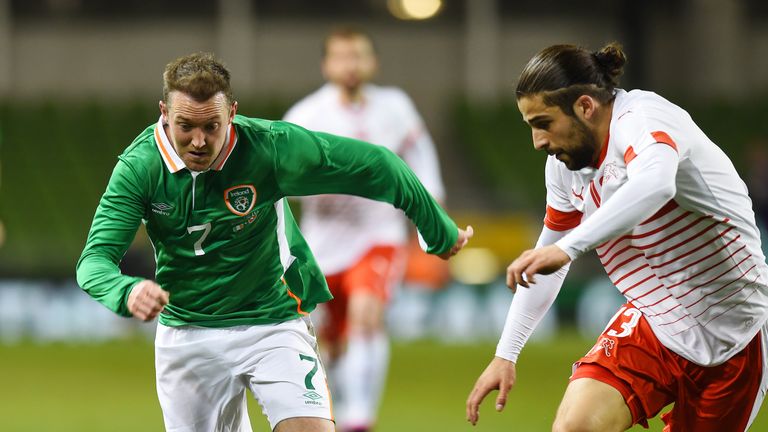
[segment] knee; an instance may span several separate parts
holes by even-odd
[[[613,423],[602,421],[586,414],[573,414],[562,416],[558,415],[555,420],[552,427],[552,432],[615,432],[625,430],[624,428],[616,427]]]
[[[383,330],[384,328],[383,316],[384,310],[383,304],[377,299],[370,296],[359,295],[352,298],[348,307],[347,315],[348,325],[350,332],[367,336],[371,336]]]
[[[365,337],[367,338],[372,337],[379,333],[383,331],[383,326],[378,320],[370,319],[362,319],[357,321],[350,321],[348,325],[349,325],[349,329],[350,335],[355,335]]]
[[[555,420],[552,427],[552,432],[592,432],[596,430],[591,428],[590,428],[583,419],[579,419],[571,417],[563,418],[562,419],[559,415]]]

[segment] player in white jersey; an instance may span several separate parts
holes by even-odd
[[[373,426],[387,370],[389,354],[384,325],[384,312],[392,283],[398,283],[404,271],[405,258],[404,253],[408,235],[403,216],[387,206],[374,201],[346,195],[324,195],[302,198],[301,229],[328,281],[334,300],[327,305],[327,322],[319,328],[327,353],[325,357],[336,399],[337,422],[343,431],[369,431]],[[444,191],[435,148],[420,116],[408,96],[400,88],[379,86],[369,83],[378,67],[372,39],[360,29],[342,28],[331,32],[325,39],[322,70],[327,83],[300,101],[287,112],[285,119],[309,129],[365,140],[388,148],[405,160],[437,201],[443,201]]]
[[[621,431],[646,422],[672,401],[676,406],[662,417],[666,431],[745,431],[758,412],[768,385],[765,324],[768,317],[768,273],[748,192],[727,156],[700,130],[685,111],[655,93],[637,90],[627,92],[617,88],[626,58],[619,45],[611,44],[594,53],[568,44],[549,47],[531,59],[521,74],[516,93],[521,116],[531,126],[534,147],[549,154],[546,165],[547,213],[536,249],[526,251],[507,268],[507,284],[516,291],[495,357],[478,380],[467,401],[467,419],[474,424],[478,419],[478,405],[492,389],[499,389],[496,410],[502,410],[509,390],[515,383],[517,357],[530,334],[558,294],[570,262],[594,248],[612,282],[627,299],[595,345],[575,366],[552,430]]]

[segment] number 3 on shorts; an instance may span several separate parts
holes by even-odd
[[[637,324],[642,314],[638,309],[622,307],[616,314],[611,321],[612,322],[617,319],[619,315],[623,315],[630,318],[627,322],[621,323],[622,331],[618,333],[616,330],[612,329],[607,332],[607,336],[618,337],[624,337],[630,335],[633,329]]]
[[[318,369],[318,362],[316,358],[311,356],[303,355],[305,354],[299,354],[300,360],[304,360],[313,362],[313,368],[309,371],[305,377],[305,387],[309,390],[316,390],[312,382],[313,377],[316,373]]]

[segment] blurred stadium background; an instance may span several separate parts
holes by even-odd
[[[512,95],[517,75],[527,59],[541,48],[554,43],[574,43],[594,48],[614,39],[623,43],[630,60],[622,87],[655,90],[688,109],[706,133],[728,153],[750,188],[763,227],[768,214],[768,4],[762,0],[596,0],[587,2],[516,0],[171,0],[110,2],[95,0],[0,0],[0,386],[0,431],[78,431],[161,430],[161,416],[155,395],[151,339],[153,327],[114,317],[78,289],[72,275],[95,208],[117,156],[145,126],[157,120],[162,68],[170,59],[195,51],[214,51],[230,67],[241,114],[277,120],[288,106],[322,83],[319,68],[321,39],[333,25],[352,23],[368,29],[376,40],[382,65],[377,82],[401,86],[413,97],[437,143],[449,197],[446,204],[459,223],[476,227],[471,249],[458,256],[441,290],[426,289],[417,273],[396,295],[389,319],[394,339],[393,363],[381,414],[380,431],[471,430],[463,418],[463,399],[493,353],[511,295],[503,285],[502,272],[510,260],[536,240],[544,210],[543,155],[534,152]],[[574,359],[587,350],[620,301],[592,256],[574,264],[556,306],[521,358],[519,382],[504,414],[498,415],[486,403],[477,431],[547,431]],[[151,250],[141,232],[123,264],[125,272],[152,275]],[[768,415],[762,414],[752,430],[768,430]],[[255,404],[252,411],[255,426],[267,430]]]

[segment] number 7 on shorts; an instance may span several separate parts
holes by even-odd
[[[316,373],[318,369],[318,362],[316,358],[311,356],[303,355],[305,354],[299,354],[300,360],[304,360],[313,362],[313,368],[309,371],[305,377],[305,387],[309,390],[316,390],[312,383],[312,379]]]

